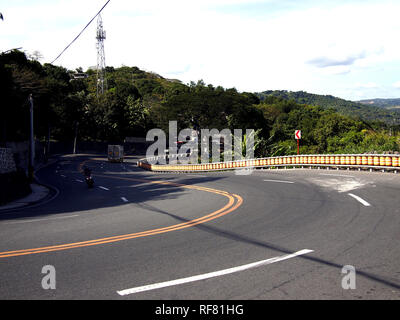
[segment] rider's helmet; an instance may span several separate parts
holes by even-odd
[[[84,173],[85,175],[89,175],[91,172],[91,171],[88,167],[84,166],[83,169],[84,169]]]

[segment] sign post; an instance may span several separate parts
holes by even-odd
[[[297,153],[299,156],[300,152],[300,146],[301,134],[301,130],[296,130],[295,133],[295,138],[297,141]]]
[[[30,135],[29,133],[30,140],[29,149],[28,170],[28,176],[30,183],[32,183],[34,179],[34,167],[35,151],[34,130],[34,114],[33,116],[34,109],[33,98],[32,94],[29,95],[30,109]]]

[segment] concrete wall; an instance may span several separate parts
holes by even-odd
[[[12,172],[16,171],[16,165],[14,159],[12,150],[8,148],[0,148],[0,174]]]
[[[29,160],[29,143],[30,142],[27,141],[23,142],[7,142],[5,146],[9,149],[11,149],[17,168],[27,169],[28,168]],[[35,141],[35,165],[43,160],[43,146],[39,141]]]
[[[15,162],[17,167],[26,169],[28,166],[28,162],[29,154],[28,150],[29,146],[28,142],[7,142],[6,145],[11,151],[14,157]]]

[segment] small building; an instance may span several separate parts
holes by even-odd
[[[85,79],[88,78],[88,74],[84,73],[77,72],[72,74],[72,78],[71,80]]]

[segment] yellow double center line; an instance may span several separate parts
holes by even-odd
[[[147,183],[165,185],[208,192],[224,196],[228,198],[228,203],[222,208],[202,217],[182,223],[166,227],[135,233],[109,237],[98,239],[78,242],[44,247],[3,252],[0,252],[0,258],[12,257],[50,252],[99,245],[131,239],[165,233],[187,228],[213,220],[223,216],[237,209],[242,204],[243,200],[239,195],[229,193],[225,191],[205,187],[190,185],[180,184],[167,181],[155,181],[140,179],[107,176],[101,175],[96,175],[109,178]]]

